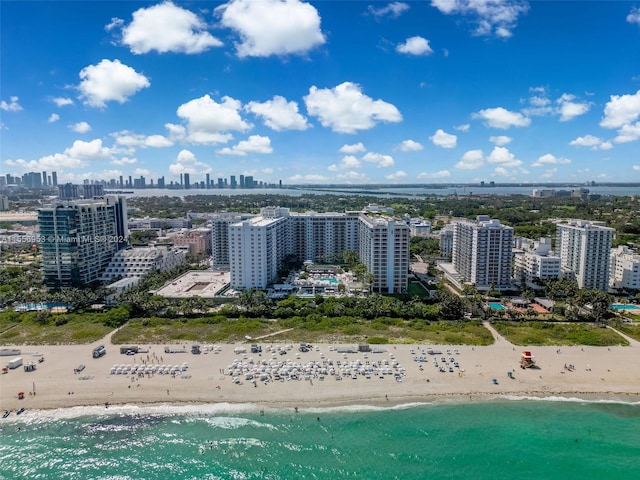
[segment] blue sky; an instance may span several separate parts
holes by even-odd
[[[191,181],[245,174],[272,183],[411,183],[640,181],[640,2],[484,0],[431,0],[416,2],[259,0],[163,2],[98,1],[0,1],[1,35],[0,106],[0,173],[57,170],[59,182],[117,178],[120,174],[177,180],[180,173],[191,173]]]

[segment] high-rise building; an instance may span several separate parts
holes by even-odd
[[[42,186],[46,187],[47,185],[48,187],[47,177],[47,173],[48,172],[44,171],[42,173]]]
[[[556,235],[556,249],[560,257],[563,277],[577,281],[579,288],[596,289],[603,291],[608,291],[610,272],[610,257],[612,244],[615,233],[615,229],[596,224],[583,220],[570,220],[565,223],[557,225]]]
[[[57,172],[55,171],[53,171],[51,176],[52,178],[52,185],[53,187],[57,187],[58,186],[57,177]]]
[[[41,173],[37,172],[27,172],[22,177],[22,183],[24,187],[29,189],[42,188],[42,178]]]
[[[240,175],[239,177],[240,187],[242,189],[246,188],[245,187],[245,177],[244,175]]]
[[[513,276],[514,282],[523,286],[534,287],[538,287],[537,281],[542,280],[558,279],[562,276],[560,257],[554,254],[551,248],[551,238],[541,238],[537,243],[530,240],[517,237],[517,242],[518,248],[513,250]]]
[[[67,184],[58,185],[58,198],[61,200],[74,200],[80,198],[79,190],[79,186],[69,183],[65,183]]]
[[[231,175],[233,176],[230,176],[230,187],[233,189],[237,188],[237,183],[235,175]]]
[[[119,178],[119,186],[120,188],[124,188],[124,180],[122,175],[120,175]]]
[[[189,189],[191,188],[190,179],[190,174],[188,173],[184,173],[184,187],[185,189]]]
[[[475,221],[458,221],[453,224],[454,231],[452,257],[453,267],[464,283],[473,284],[479,290],[497,289],[502,290],[511,288],[512,268],[513,228],[500,224],[499,220],[491,219],[485,215],[479,215]]]
[[[42,255],[42,268],[45,285],[49,288],[61,288],[75,286],[85,286],[100,279],[100,275],[115,253],[123,245],[118,241],[123,221],[126,226],[126,201],[123,197],[103,197],[91,200],[59,201],[38,210],[39,244]],[[124,211],[125,219],[121,218]]]
[[[245,176],[245,188],[249,189],[254,188],[254,181],[253,176]]]
[[[224,183],[222,178],[218,178],[217,181],[218,188],[221,189],[224,187]]]
[[[617,289],[640,290],[640,254],[632,251],[626,246],[620,246],[611,250],[610,267],[610,287]]]
[[[160,188],[165,188],[165,180],[164,176],[160,177],[159,177],[157,181],[157,187]]]
[[[83,198],[90,199],[96,196],[100,196],[104,195],[104,186],[100,184],[82,184],[83,190]]]
[[[210,174],[208,173],[206,173],[205,177],[206,189],[210,189],[211,187]]]

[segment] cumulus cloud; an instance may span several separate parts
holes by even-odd
[[[245,110],[250,112],[263,119],[265,125],[272,129],[277,131],[288,130],[305,130],[311,126],[305,117],[298,112],[298,106],[297,102],[293,101],[288,102],[284,97],[275,95],[273,99],[262,103],[251,101],[246,105]]]
[[[312,5],[296,0],[262,0],[258,2],[251,0],[233,0],[219,7],[214,10],[221,18],[221,24],[236,31],[240,37],[240,42],[236,44],[237,56],[242,57],[267,57],[273,55],[305,54],[312,49],[325,43],[325,38],[320,27],[321,19],[316,9]]]
[[[189,150],[183,149],[178,154],[175,163],[169,164],[169,172],[173,175],[179,175],[182,173],[197,174],[210,173],[212,170],[208,164],[198,161],[193,153]]]
[[[557,173],[558,169],[554,167],[554,168],[549,169],[545,170],[543,174],[540,175],[540,178],[543,179],[548,179],[553,178],[556,173]]]
[[[362,158],[362,160],[367,162],[376,164],[377,168],[388,168],[394,166],[395,162],[392,156],[371,152],[367,152]]]
[[[512,36],[512,31],[515,27],[518,19],[520,15],[525,14],[528,10],[528,3],[524,0],[432,0],[431,5],[436,8],[442,13],[446,15],[460,15],[469,17],[474,25],[474,35],[487,36],[494,35],[501,38],[508,38]]]
[[[368,5],[368,12],[377,17],[381,17],[388,16],[392,18],[396,18],[406,11],[408,11],[410,7],[408,4],[401,2],[393,2],[383,7],[377,8],[372,5]]]
[[[492,136],[488,139],[496,145],[501,146],[505,145],[511,142],[513,138],[506,136]]]
[[[248,153],[265,154],[269,154],[273,152],[270,138],[266,136],[256,135],[252,135],[246,140],[241,141],[236,145],[232,147],[226,147],[217,151],[218,154],[244,156]]]
[[[410,140],[405,140],[400,143],[396,148],[396,149],[404,152],[419,151],[424,149],[423,145],[413,140],[409,139]]]
[[[470,170],[477,169],[483,166],[485,162],[484,156],[482,150],[471,150],[464,153],[460,160],[455,166],[455,168],[465,170]]]
[[[239,114],[242,107],[241,102],[228,96],[223,97],[221,103],[217,103],[208,94],[183,104],[177,109],[177,115],[187,122],[187,132],[181,131],[179,127],[171,124],[166,125],[176,136],[186,135],[186,140],[193,143],[208,144],[225,143],[232,139],[232,135],[228,131],[245,131],[251,128],[251,124],[243,120]]]
[[[573,146],[582,147],[590,147],[594,150],[608,150],[614,147],[610,141],[604,141],[600,138],[592,135],[587,135],[583,137],[578,137],[570,142],[569,145]]]
[[[619,128],[636,120],[640,115],[640,89],[635,94],[617,95],[610,95],[610,101],[605,105],[604,116],[599,125],[605,128]]]
[[[89,165],[91,161],[97,161],[110,158],[112,150],[102,145],[102,140],[98,139],[87,142],[79,140],[73,142],[72,146],[64,150],[64,153],[57,153],[39,158],[39,160],[9,159],[4,162],[7,165],[26,171],[54,170],[61,172],[66,169],[74,169],[85,168]]]
[[[551,154],[546,154],[539,157],[538,160],[533,163],[532,166],[537,167],[541,167],[546,165],[561,164],[570,164],[571,160],[564,158],[560,157],[556,157]]]
[[[14,112],[23,110],[22,106],[18,103],[19,99],[17,96],[12,96],[10,97],[10,101],[8,104],[5,100],[0,101],[0,108],[1,110]]]
[[[396,180],[407,177],[407,173],[401,170],[391,174],[385,175],[385,178],[389,180]]]
[[[418,175],[417,178],[420,179],[433,179],[446,178],[451,177],[451,174],[449,170],[439,170],[441,171],[431,173],[427,172],[423,172]]]
[[[200,53],[214,47],[223,46],[222,42],[206,31],[206,22],[190,11],[177,6],[170,1],[169,1],[146,8],[141,8],[133,13],[133,20],[129,25],[122,28],[122,43],[130,48],[131,52],[135,54],[144,54],[154,50],[160,53],[174,52],[179,53],[193,54]],[[122,25],[116,18],[105,29],[110,30]]]
[[[457,136],[452,134],[448,134],[441,129],[438,129],[433,136],[429,137],[433,144],[440,147],[445,148],[454,148],[457,143]]]
[[[138,176],[150,175],[151,174],[150,170],[149,170],[145,168],[136,168],[133,173]]]
[[[523,162],[515,158],[515,155],[510,152],[507,148],[503,147],[496,146],[492,151],[487,158],[487,163],[498,164],[504,167],[516,167],[521,166]]]
[[[292,182],[309,183],[320,183],[325,182],[330,179],[326,176],[315,174],[307,174],[303,175],[299,173],[288,178],[288,180]]]
[[[112,160],[111,164],[112,163],[116,165],[129,165],[137,163],[137,159],[136,158],[123,157]]]
[[[576,117],[584,114],[588,112],[592,104],[588,102],[575,102],[576,97],[573,95],[564,93],[556,102],[559,104],[560,121],[569,121]]]
[[[640,165],[635,165],[631,168],[633,168],[633,170],[638,171],[640,171]]]
[[[84,122],[80,122],[73,124],[69,125],[69,128],[73,131],[77,133],[83,134],[88,132],[91,130],[91,126],[86,122],[82,121]]]
[[[630,12],[627,16],[626,18],[627,22],[634,24],[636,24],[640,26],[640,8],[636,7],[633,7]]]
[[[149,147],[156,148],[163,148],[173,146],[174,142],[170,140],[166,137],[161,135],[150,135],[148,136],[132,132],[127,130],[113,133],[111,135],[115,140],[116,144],[126,147],[133,148],[145,148]]]
[[[323,126],[330,127],[333,131],[343,133],[351,133],[372,128],[378,121],[391,122],[400,122],[402,117],[398,109],[392,104],[379,100],[374,100],[363,93],[359,85],[349,82],[345,82],[331,89],[319,89],[315,86],[311,87],[308,95],[304,97],[307,110],[310,115],[318,117]]]
[[[339,165],[333,164],[328,167],[328,170],[332,171],[345,170],[350,170],[360,168],[362,164],[355,156],[351,155],[346,155],[348,156],[343,157]]]
[[[78,87],[85,104],[94,107],[104,108],[109,100],[123,103],[131,96],[140,90],[151,86],[148,78],[116,59],[113,61],[104,59],[96,65],[90,65],[82,69],[79,74],[81,81]]]
[[[408,54],[413,55],[429,55],[433,53],[428,40],[422,37],[418,36],[408,38],[404,43],[399,43],[396,47],[396,51],[400,53]]]
[[[355,144],[346,144],[342,146],[339,150],[339,152],[344,153],[351,154],[355,153],[364,152],[366,151],[366,149],[362,142],[359,142]]]
[[[513,176],[513,173],[507,170],[506,168],[502,167],[497,167],[493,170],[492,176],[496,176],[507,177]]]
[[[54,103],[59,107],[61,107],[69,105],[73,105],[74,103],[72,99],[65,97],[55,97],[50,100]]]
[[[618,130],[618,135],[614,138],[614,142],[619,143],[625,143],[634,141],[640,138],[640,122],[635,122],[637,123],[624,125]]]
[[[49,122],[47,123],[53,123],[59,120],[60,118],[60,116],[58,114],[54,113],[50,115],[47,121]]]
[[[109,148],[103,146],[101,139],[95,139],[88,142],[78,140],[74,141],[71,147],[65,150],[65,154],[72,158],[75,158],[85,160],[95,160],[108,158],[110,154]]]
[[[472,114],[472,118],[484,120],[485,125],[495,128],[507,129],[513,126],[516,127],[524,127],[530,125],[531,119],[519,113],[510,111],[501,107],[480,110],[479,112]]]
[[[470,130],[470,124],[461,124],[463,125],[454,126],[454,129],[458,131],[467,132]]]

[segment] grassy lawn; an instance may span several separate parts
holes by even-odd
[[[621,324],[621,325],[614,327],[618,330],[632,338],[640,342],[640,324]]]
[[[557,323],[537,322],[515,323],[502,321],[493,323],[494,328],[511,343],[518,345],[584,345],[597,346],[628,345],[627,341],[610,329],[600,328],[594,325],[573,323]]]
[[[85,320],[80,318],[76,318],[63,325],[40,325],[32,322],[26,319],[19,323],[14,324],[12,328],[2,330],[0,334],[0,345],[15,344],[21,345],[66,344],[84,344],[93,342],[102,338],[113,329],[98,322]]]
[[[423,297],[428,296],[428,291],[424,288],[422,284],[416,281],[412,281],[408,283],[408,295],[411,297],[417,296],[419,297]]]

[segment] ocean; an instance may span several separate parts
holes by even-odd
[[[26,412],[0,421],[0,478],[5,479],[372,479],[560,479],[640,479],[640,405],[558,399],[508,399],[460,404],[415,404],[387,408],[358,406],[334,408],[266,409],[253,405],[214,404],[210,405],[135,407],[131,406],[91,407]]]

